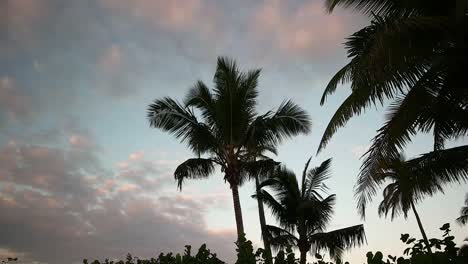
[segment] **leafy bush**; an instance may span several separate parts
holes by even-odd
[[[161,252],[157,259],[153,258],[149,259],[139,259],[138,257],[134,257],[130,254],[128,254],[125,261],[121,260],[117,261],[111,261],[107,259],[102,262],[95,260],[92,262],[90,264],[224,264],[226,263],[217,258],[216,253],[211,253],[209,249],[208,250],[205,243],[199,249],[196,255],[191,255],[191,246],[185,246],[185,250],[183,255],[177,254],[174,256],[172,252],[165,254]],[[85,258],[83,261],[84,264],[88,264],[88,262]]]
[[[440,229],[443,233],[442,239],[437,239],[435,238],[429,239],[431,251],[434,250],[436,252],[430,253],[428,248],[424,246],[424,242],[422,239],[418,240],[414,238],[411,238],[409,234],[402,234],[400,240],[409,246],[403,252],[404,256],[399,257],[388,255],[386,262],[382,253],[379,251],[374,254],[371,252],[367,252],[367,263],[370,264],[464,264],[468,263],[468,256],[461,254],[460,248],[456,247],[456,243],[454,241],[455,237],[450,235],[450,226],[448,223],[443,225]]]
[[[429,252],[422,239],[411,238],[409,234],[402,234],[400,240],[408,246],[400,257],[388,255],[386,260],[384,260],[384,255],[381,251],[367,253],[367,264],[468,264],[468,251],[466,247],[463,251],[456,247],[455,238],[450,235],[450,224],[445,224],[439,229],[443,232],[442,239],[433,238],[429,240],[432,253]],[[186,246],[183,255],[170,253],[165,254],[161,253],[158,258],[144,259],[140,259],[128,254],[125,261],[110,261],[107,259],[101,263],[97,260],[90,263],[85,259],[83,264],[225,264],[203,244],[194,256],[191,252],[191,246]],[[242,235],[236,243],[237,260],[234,264],[265,264],[266,253],[262,248],[258,248],[255,252],[252,242]],[[284,248],[279,250],[273,260],[273,264],[298,264],[299,260],[295,255],[290,245],[285,245]],[[334,263],[324,261],[320,254],[315,254],[316,261],[311,264],[332,264]],[[349,264],[349,262],[344,262],[344,264]]]

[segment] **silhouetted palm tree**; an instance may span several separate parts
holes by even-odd
[[[322,198],[322,194],[326,192],[327,188],[324,181],[330,177],[330,167],[331,159],[326,160],[318,167],[312,169],[308,169],[310,160],[309,158],[304,169],[300,186],[294,173],[284,168],[280,168],[275,172],[273,177],[264,181],[260,187],[270,187],[274,192],[274,196],[262,188],[261,196],[279,222],[280,227],[272,226],[267,227],[270,233],[272,246],[281,247],[290,244],[298,247],[300,254],[300,264],[306,264],[307,253],[312,249],[317,252],[324,249],[328,250],[330,257],[336,260],[339,259],[343,251],[349,247],[361,245],[365,240],[365,235],[363,225],[358,225],[332,231],[326,233],[326,228],[331,220],[335,198],[334,194]]]
[[[461,217],[457,218],[457,222],[461,225],[465,225],[468,221],[468,195],[467,193],[465,200],[465,206],[462,207],[460,212],[460,216]]]
[[[269,172],[264,169],[262,169],[252,175],[255,179],[256,195],[258,208],[259,218],[261,230],[262,239],[264,244],[264,248],[266,253],[265,262],[267,264],[272,264],[272,255],[271,248],[269,240],[270,240],[266,228],[266,222],[263,201],[259,195],[261,190],[260,185],[260,181],[272,176],[271,174],[279,163],[274,163]],[[258,145],[263,141],[254,139],[258,134],[254,132],[255,128],[249,132],[248,140],[246,146],[246,154],[249,160],[257,162],[258,161],[268,161],[272,160],[264,153],[268,152],[272,154],[277,155],[277,150],[275,146],[270,146]],[[256,125],[251,126],[255,127]]]
[[[224,176],[224,180],[228,182],[232,191],[238,236],[244,233],[240,201],[239,200],[238,188],[245,180],[251,169],[259,170],[262,165],[268,165],[268,161],[257,165],[244,159],[242,153],[245,149],[245,144],[248,132],[255,121],[263,123],[265,138],[261,139],[266,143],[274,145],[286,138],[302,133],[308,133],[310,128],[309,117],[305,111],[290,101],[284,102],[276,111],[272,111],[260,116],[256,116],[257,93],[257,84],[260,73],[259,69],[241,72],[234,61],[220,56],[217,62],[217,67],[214,76],[214,89],[210,90],[202,81],[198,81],[189,91],[183,103],[180,103],[169,97],[155,100],[148,108],[148,115],[150,126],[169,132],[186,144],[197,157],[189,159],[178,166],[174,174],[180,189],[184,180],[206,178],[214,172],[215,165],[220,166]]]
[[[402,213],[406,219],[407,217],[408,211],[412,210],[414,214],[428,252],[432,252],[430,244],[418,213],[416,210],[415,203],[419,202],[427,196],[431,196],[438,192],[443,192],[442,184],[440,178],[435,178],[427,177],[424,171],[419,170],[415,170],[406,163],[402,154],[400,157],[393,160],[379,170],[378,178],[384,178],[385,180],[391,182],[384,188],[383,195],[383,199],[378,208],[378,212],[380,216],[384,215],[386,216],[390,213],[392,220]]]
[[[359,175],[356,191],[360,213],[364,217],[366,205],[376,193],[379,181],[373,178],[380,165],[396,157],[415,134],[432,132],[434,136],[434,150],[439,151],[439,155],[445,155],[444,142],[451,139],[466,136],[468,132],[468,92],[465,85],[464,72],[468,65],[467,47],[464,41],[468,35],[466,14],[468,5],[463,6],[464,0],[434,1],[404,0],[326,0],[327,9],[331,12],[337,5],[356,9],[372,16],[371,24],[350,36],[345,44],[350,62],[337,72],[326,88],[321,100],[322,105],[328,96],[336,91],[337,85],[344,82],[350,82],[351,93],[337,110],[326,128],[318,151],[322,150],[339,128],[344,126],[354,115],[359,115],[372,106],[390,102],[387,120],[378,132],[365,156]]]

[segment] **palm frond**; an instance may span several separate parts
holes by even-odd
[[[273,174],[275,170],[279,165],[280,163],[275,161],[272,159],[266,159],[262,160],[242,162],[240,166],[241,174],[250,179],[254,179],[257,177],[261,180],[270,178]]]
[[[379,175],[378,170],[388,161],[399,158],[400,150],[409,142],[412,136],[416,134],[418,123],[423,122],[422,116],[427,112],[427,108],[432,105],[434,98],[427,86],[432,87],[432,83],[438,81],[438,75],[427,72],[427,75],[435,80],[426,79],[422,80],[403,97],[398,97],[390,106],[386,118],[387,120],[383,127],[378,130],[378,134],[374,137],[373,142],[365,155],[358,178],[358,181],[355,187],[355,194],[358,200],[358,210],[362,217],[365,217],[365,212],[366,204],[371,201],[376,192],[378,184],[384,180],[374,177]]]
[[[348,54],[352,59],[343,69],[334,76],[325,90],[323,99],[334,90],[338,82],[351,81],[351,94],[338,109],[330,121],[322,137],[318,151],[319,152],[327,145],[333,135],[355,115],[360,115],[364,110],[373,105],[382,104],[385,99],[391,99],[416,85],[419,80],[430,73],[434,76],[440,72],[432,70],[428,73],[429,69],[434,66],[434,61],[438,56],[433,54],[438,44],[432,45],[423,45],[429,41],[426,36],[437,36],[444,35],[447,30],[447,18],[433,18],[419,17],[396,20],[376,17],[369,26],[353,34],[346,43]]]
[[[303,199],[305,195],[306,185],[306,179],[308,168],[310,164],[312,157],[310,157],[307,161],[304,167],[302,175],[302,178],[301,183],[302,181],[301,188],[302,197]]]
[[[452,6],[450,3],[442,3],[438,1],[398,0],[326,0],[325,5],[328,12],[332,12],[335,8],[339,6],[356,10],[368,15],[398,16],[403,17],[407,17],[411,15],[428,13],[431,14],[447,14]]]
[[[342,127],[355,115],[360,115],[365,108],[370,105],[370,103],[367,98],[367,96],[361,96],[358,92],[354,92],[347,97],[337,110],[329,122],[324,132],[317,151],[317,154],[321,152],[329,142],[336,132]]]
[[[202,113],[203,118],[205,119],[210,126],[214,126],[216,121],[215,99],[211,93],[208,87],[201,81],[197,81],[193,87],[188,92],[184,101],[186,107],[195,107],[199,109]]]
[[[363,224],[353,226],[328,232],[320,233],[316,233],[309,236],[309,239],[316,249],[321,250],[328,250],[330,257],[336,260],[340,259],[342,252],[352,247],[360,246],[366,243],[366,238]]]
[[[148,117],[150,124],[150,126],[161,129],[175,135],[182,142],[186,142],[189,148],[194,152],[198,154],[202,154],[209,151],[216,152],[218,144],[217,140],[210,129],[206,124],[199,122],[193,112],[176,101],[167,97],[165,98],[156,100],[148,107]]]
[[[324,182],[326,180],[330,178],[331,174],[330,168],[332,159],[330,158],[321,163],[320,166],[314,168],[308,171],[307,175],[307,179],[305,182],[305,190],[303,190],[305,196],[311,199],[312,197],[316,199],[322,199],[320,192],[325,194],[328,189]]]
[[[328,96],[332,94],[336,91],[338,84],[343,84],[348,82],[352,80],[351,75],[352,77],[352,68],[354,64],[354,61],[351,61],[338,71],[332,78],[327,85],[323,93],[320,101],[320,105],[324,104]]]
[[[249,129],[250,137],[256,139],[260,144],[276,145],[280,143],[285,139],[301,134],[306,134],[310,132],[311,121],[309,115],[299,106],[291,101],[284,101],[275,112],[269,112],[256,118]]]
[[[178,166],[174,172],[174,176],[177,181],[178,187],[182,191],[182,184],[185,179],[199,179],[206,178],[214,172],[214,167],[215,163],[212,159],[196,158],[192,158],[187,160]]]
[[[262,189],[259,193],[258,191],[258,196],[260,196],[263,202],[269,207],[272,212],[273,215],[279,218],[285,214],[285,212],[283,206],[267,191]]]
[[[436,181],[444,185],[456,183],[458,184],[468,182],[468,145],[466,145],[442,150],[434,151],[424,154],[417,158],[406,161],[404,165],[416,178],[429,178],[432,182]]]
[[[334,207],[336,200],[336,195],[332,194],[325,198],[320,200],[312,199],[306,200],[301,202],[296,209],[301,216],[306,220],[306,226],[309,232],[320,232],[324,231],[332,219],[334,211]]]
[[[240,71],[235,61],[226,57],[219,57],[217,67],[214,78],[215,87],[213,92],[216,102],[216,113],[218,113],[216,117],[217,131],[226,142],[224,144],[239,146],[244,143],[247,129],[253,120],[256,113],[256,101],[258,94],[256,85],[260,70],[253,70],[246,73]]]
[[[298,240],[298,238],[288,231],[279,227],[274,226],[270,225],[267,225],[266,228],[269,235],[270,242],[272,246],[276,249],[279,249],[287,246],[288,245],[296,245]]]

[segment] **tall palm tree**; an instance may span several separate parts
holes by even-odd
[[[366,205],[376,193],[381,180],[374,178],[381,164],[396,158],[415,134],[432,132],[434,136],[434,150],[445,156],[444,142],[451,139],[466,136],[468,132],[468,93],[463,78],[463,72],[468,66],[468,52],[467,43],[463,41],[468,35],[466,14],[468,5],[464,5],[465,0],[434,1],[404,0],[326,0],[327,9],[331,12],[338,6],[356,9],[372,16],[371,24],[350,36],[345,44],[350,62],[335,74],[324,91],[321,101],[322,105],[329,95],[335,92],[339,83],[350,82],[351,93],[337,110],[326,128],[318,152],[323,149],[340,127],[344,126],[354,115],[359,115],[372,106],[390,103],[386,122],[379,130],[364,158],[358,178],[356,193],[360,212],[364,217]],[[459,172],[451,170],[455,175]]]
[[[240,71],[235,61],[224,57],[219,57],[214,77],[214,87],[211,91],[202,81],[196,82],[194,86],[189,90],[183,103],[168,97],[157,99],[148,107],[148,118],[151,127],[155,127],[172,134],[187,146],[196,156],[185,161],[176,168],[174,175],[180,190],[185,179],[199,179],[206,178],[214,173],[215,165],[219,166],[224,174],[224,180],[228,182],[232,192],[237,231],[240,237],[244,232],[241,208],[238,191],[238,187],[245,181],[247,176],[254,170],[259,170],[262,166],[266,166],[269,162],[257,163],[244,159],[245,144],[248,132],[257,119],[263,124],[265,136],[262,140],[267,144],[274,145],[289,137],[302,133],[308,133],[310,129],[310,119],[306,112],[291,101],[286,101],[280,105],[276,111],[270,111],[263,115],[257,116],[256,108],[258,92],[257,87],[260,69],[251,70],[244,72]]]
[[[279,227],[275,226],[267,226],[270,233],[272,246],[281,247],[290,244],[296,246],[300,252],[300,263],[305,264],[308,252],[312,250],[317,252],[321,250],[328,250],[330,257],[336,260],[340,259],[342,252],[346,249],[363,244],[365,240],[365,235],[363,225],[358,225],[327,232],[326,228],[332,218],[335,195],[322,196],[327,190],[324,181],[330,177],[330,169],[331,159],[327,160],[317,167],[312,169],[308,168],[310,162],[310,158],[307,162],[302,175],[301,183],[299,183],[294,173],[284,168],[280,168],[275,172],[273,177],[264,181],[260,187],[268,187],[274,191],[273,195],[262,188],[261,196],[279,222]]]
[[[270,239],[267,232],[267,228],[263,201],[260,196],[261,187],[260,186],[261,179],[269,178],[271,174],[279,163],[277,163],[272,166],[270,171],[261,170],[253,175],[255,182],[255,186],[258,210],[262,238],[266,255],[265,262],[267,264],[272,264],[272,254],[271,250]],[[247,152],[250,157],[250,160],[255,162],[260,160],[261,161],[268,161],[272,159],[266,156],[264,152],[269,152],[277,156],[277,151],[275,147],[271,146],[259,146],[257,145],[259,141],[254,140],[253,136],[249,139],[249,143],[247,145]]]
[[[468,195],[467,193],[465,200],[465,206],[462,207],[460,211],[460,216],[461,217],[457,218],[457,222],[461,225],[465,225],[468,221]]]

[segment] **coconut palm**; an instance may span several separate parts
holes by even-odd
[[[383,195],[383,199],[378,208],[378,212],[380,216],[384,215],[386,218],[390,212],[390,215],[392,220],[402,213],[406,219],[408,215],[408,211],[412,210],[414,214],[428,252],[431,252],[431,247],[415,205],[417,203],[427,196],[431,196],[438,192],[443,192],[442,184],[439,179],[435,178],[426,177],[421,170],[415,170],[406,163],[403,155],[400,155],[400,157],[391,161],[379,171],[380,175],[378,177],[391,182],[384,188]]]
[[[267,264],[272,264],[272,257],[271,248],[268,235],[266,228],[266,222],[263,201],[259,195],[261,190],[260,185],[261,180],[270,177],[271,173],[279,163],[274,163],[270,171],[261,170],[259,171],[261,174],[257,173],[252,175],[255,181],[256,198],[257,198],[258,211],[262,238],[266,255],[265,262]],[[263,146],[258,144],[261,143],[261,140],[256,140],[257,133],[254,133],[254,131],[250,131],[248,139],[246,146],[246,152],[248,156],[249,160],[256,162],[257,161],[267,161],[272,160],[264,153],[268,152],[272,154],[277,155],[277,151],[276,147],[272,146]],[[253,129],[256,125],[252,126]]]
[[[468,195],[467,193],[465,200],[465,206],[462,207],[460,211],[460,216],[461,217],[457,218],[457,222],[461,225],[465,225],[468,221]]]
[[[339,107],[326,128],[318,151],[322,150],[328,143],[333,135],[355,115],[359,115],[372,106],[390,103],[386,122],[379,130],[366,154],[359,174],[356,192],[360,212],[364,217],[366,205],[376,193],[380,180],[373,177],[381,164],[396,158],[415,134],[432,132],[434,136],[434,150],[440,151],[440,155],[445,155],[444,141],[465,136],[468,132],[468,91],[463,79],[463,72],[468,66],[467,46],[463,40],[468,36],[466,15],[468,6],[462,6],[464,0],[438,1],[400,0],[327,0],[326,4],[330,13],[337,6],[352,8],[372,15],[371,24],[350,36],[345,44],[350,62],[337,72],[327,86],[321,100],[322,105],[329,95],[335,92],[339,83],[350,82],[351,93]]]
[[[176,168],[174,175],[180,190],[186,179],[203,179],[214,173],[215,165],[219,166],[224,174],[224,180],[228,182],[232,192],[237,230],[239,236],[244,233],[241,208],[238,191],[238,187],[243,183],[252,172],[271,165],[270,161],[254,162],[245,159],[244,151],[248,132],[257,120],[263,124],[265,137],[261,140],[264,144],[274,145],[289,137],[302,133],[309,133],[310,123],[309,117],[305,111],[291,101],[286,101],[280,105],[276,111],[270,111],[263,115],[257,116],[256,108],[258,92],[257,87],[260,70],[256,69],[244,72],[240,71],[235,61],[224,57],[219,57],[214,77],[214,87],[211,91],[202,81],[198,81],[188,92],[183,104],[169,97],[157,99],[148,107],[148,117],[150,126],[168,132],[187,145],[196,156],[185,161]]]
[[[294,245],[300,250],[300,264],[306,264],[307,253],[312,250],[316,253],[322,250],[327,250],[331,258],[338,260],[345,249],[363,244],[365,240],[365,235],[363,225],[358,225],[332,231],[326,231],[327,226],[331,220],[335,199],[335,195],[321,196],[328,191],[324,181],[330,177],[330,169],[331,159],[327,160],[317,167],[312,169],[308,168],[310,162],[310,158],[306,164],[305,168],[302,175],[301,183],[298,182],[295,174],[283,167],[276,170],[272,178],[265,180],[261,185],[262,189],[261,194],[262,199],[269,207],[279,223],[279,226],[267,226],[269,232],[271,237],[271,245],[277,247],[282,247],[286,245]],[[273,195],[264,189],[269,188],[275,191]]]

